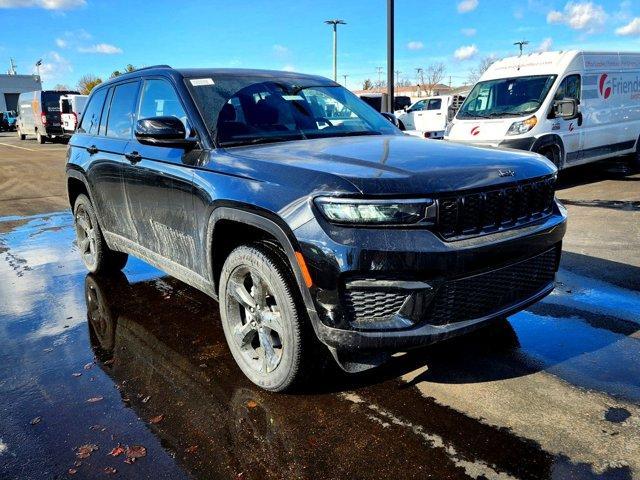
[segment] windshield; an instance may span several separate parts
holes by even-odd
[[[548,93],[556,77],[555,75],[543,75],[491,80],[477,83],[465,101],[456,117],[460,119],[471,118],[495,118],[526,115],[537,111]]]
[[[350,92],[340,86],[323,86],[303,85],[307,78],[266,79],[262,77],[250,77],[235,75],[228,75],[221,78],[211,79],[187,79],[187,84],[212,135],[218,146],[225,147],[284,141],[346,136],[393,134],[401,134],[397,128]]]

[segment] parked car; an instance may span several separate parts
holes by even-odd
[[[426,138],[439,139],[443,139],[446,126],[453,117],[464,100],[464,97],[457,95],[443,95],[426,98],[419,100],[403,111],[396,112],[396,116],[406,129],[406,133]]]
[[[66,95],[80,93],[75,91],[50,91],[42,90],[30,92],[20,93],[18,100],[18,116],[16,125],[18,136],[20,140],[25,140],[27,135],[35,135],[39,144],[58,138],[66,139],[71,136],[63,131],[62,124],[60,102],[60,97]]]
[[[67,167],[68,194],[74,217],[78,250],[87,269],[98,274],[122,269],[131,253],[218,300],[222,325],[232,355],[245,375],[260,387],[275,391],[286,390],[306,378],[326,348],[345,371],[360,371],[380,364],[394,352],[418,347],[461,334],[522,309],[552,292],[566,225],[566,212],[553,196],[557,169],[546,158],[530,153],[472,148],[408,137],[345,88],[325,78],[288,72],[222,69],[179,69],[159,65],[119,76],[94,88],[77,131],[70,140]],[[326,110],[328,104],[341,112],[339,124]]]
[[[638,139],[640,135],[640,53],[606,53],[574,51],[540,53],[508,58],[495,62],[482,76],[469,95],[446,132],[445,138],[452,141],[529,150],[544,155],[560,168],[564,168],[625,154],[632,154],[640,166]]]
[[[61,96],[59,100],[62,126],[64,132],[68,134],[75,132],[79,119],[82,114],[88,98],[88,95],[70,94]]]
[[[382,112],[382,107],[383,93],[369,93],[360,95],[360,99],[364,101],[378,112]],[[404,108],[411,105],[411,101],[410,97],[401,95],[394,97],[394,111],[404,111]]]
[[[16,119],[15,112],[11,111],[0,112],[0,131],[14,131],[16,127]]]

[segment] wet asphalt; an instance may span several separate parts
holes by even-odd
[[[640,479],[640,300],[638,256],[634,237],[619,241],[628,248],[595,257],[581,234],[568,243],[555,292],[529,309],[464,337],[396,357],[388,365],[363,375],[349,376],[332,369],[312,381],[307,390],[294,395],[270,394],[256,388],[244,378],[228,353],[214,300],[132,257],[122,274],[105,278],[88,275],[79,260],[70,213],[64,211],[31,215],[0,216],[0,479],[82,478],[335,479],[423,478],[528,479]],[[628,237],[637,233],[637,197],[617,188],[614,212],[629,215],[610,229],[627,228]],[[579,190],[590,180],[571,177],[558,195],[574,202],[604,201],[602,193],[593,198]],[[598,217],[610,207],[578,205],[578,225]],[[131,459],[138,446],[144,447],[145,456]]]

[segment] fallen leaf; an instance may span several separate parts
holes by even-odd
[[[92,362],[85,364],[83,368],[86,370],[88,370],[92,368],[93,364],[93,362]]]
[[[151,397],[149,396],[147,396],[142,399],[142,403],[146,403],[145,404],[149,401]]]
[[[161,422],[163,420],[164,416],[165,415],[161,414],[150,418],[149,423],[153,424],[157,424]]]
[[[75,475],[77,473],[77,469],[73,468],[69,468],[68,470],[68,474],[71,475]]]
[[[257,402],[256,402],[253,400],[249,400],[247,403],[247,407],[252,409],[258,406]]]
[[[103,471],[104,471],[105,474],[116,474],[117,472],[117,470],[115,468],[111,467],[105,467]]]
[[[141,445],[135,445],[131,446],[127,446],[125,451],[126,459],[127,463],[133,463],[137,459],[146,456],[146,448]]]
[[[185,450],[186,453],[191,454],[195,453],[198,449],[198,445],[194,445],[187,447]]]
[[[76,372],[72,373],[73,378],[74,377],[78,377],[82,376],[82,373],[80,372]]]
[[[30,421],[31,426],[32,425],[35,425],[41,422],[42,418],[43,417],[38,416],[34,418]]]
[[[116,457],[124,453],[125,453],[125,448],[120,444],[119,444],[111,450],[108,455]]]
[[[87,402],[92,403],[98,402],[103,400],[103,396],[95,396],[97,397],[92,397],[88,399],[87,398]]]
[[[105,366],[112,365],[114,363],[114,359],[109,359],[111,360],[108,360],[104,362],[103,361],[103,365],[107,365]]]
[[[88,458],[94,451],[98,450],[98,446],[94,444],[86,444],[77,448],[77,450],[76,457],[82,459]]]

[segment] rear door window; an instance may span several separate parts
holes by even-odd
[[[426,110],[440,110],[441,108],[442,100],[440,99],[430,99],[427,106]]]
[[[135,113],[136,102],[139,86],[139,82],[129,82],[115,87],[111,102],[107,123],[106,136],[110,137],[127,139],[131,138]]]
[[[108,89],[104,88],[94,93],[91,99],[81,118],[81,123],[78,129],[78,132],[93,135],[97,135],[105,99]]]

